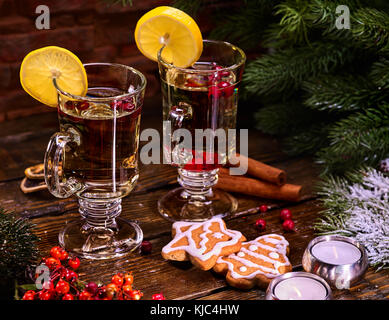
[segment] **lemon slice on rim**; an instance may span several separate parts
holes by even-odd
[[[55,78],[59,87],[64,91],[75,95],[84,96],[87,92],[88,87],[86,71],[78,57],[68,50],[60,47],[52,46],[48,46],[32,51],[23,59],[20,70],[20,81],[24,90],[34,98],[42,103],[52,107],[57,107],[57,92],[52,79]]]
[[[137,23],[135,31],[135,39],[138,49],[148,58],[157,62],[157,55],[162,46],[166,45],[162,52],[162,58],[166,61],[178,67],[186,67],[190,66],[198,60],[203,50],[203,45],[201,32],[195,21],[186,13],[178,9],[167,6],[162,6],[153,9],[141,17]]]

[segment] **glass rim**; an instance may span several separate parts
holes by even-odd
[[[65,91],[60,88],[55,78],[53,78],[53,83],[57,91],[58,92],[72,99],[77,100],[95,102],[100,102],[110,100],[120,99],[134,96],[141,92],[145,89],[147,82],[146,77],[138,70],[132,67],[121,64],[115,63],[87,63],[82,65],[85,67],[92,66],[114,66],[126,69],[136,74],[140,77],[141,81],[141,86],[137,89],[130,93],[126,93],[121,95],[106,97],[92,97],[75,95]]]
[[[218,72],[223,71],[230,71],[235,69],[238,68],[244,64],[246,60],[246,56],[243,50],[236,46],[228,42],[219,40],[214,40],[202,39],[203,43],[223,44],[233,49],[238,51],[241,57],[241,60],[237,63],[227,67],[221,67],[223,68],[217,70]],[[162,57],[162,51],[165,47],[165,45],[164,45],[158,50],[157,59],[158,57],[158,62],[168,68],[173,68],[180,71],[188,73],[208,74],[216,71],[213,69],[205,69],[207,70],[201,69],[202,70],[179,67],[178,67],[171,63],[165,61]]]

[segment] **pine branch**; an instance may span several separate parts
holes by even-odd
[[[279,29],[277,37],[282,38],[284,37],[289,39],[292,44],[297,43],[309,43],[308,36],[308,28],[306,20],[306,15],[309,9],[309,7],[305,1],[297,0],[288,0],[283,3],[275,7],[276,11],[275,14],[282,16],[279,23],[280,29]]]
[[[315,123],[305,126],[304,130],[294,135],[290,135],[282,140],[283,149],[287,154],[297,156],[295,155],[308,154],[313,154],[328,144],[328,133],[330,125],[324,122],[316,121]]]
[[[38,256],[38,252],[36,245],[38,239],[32,231],[32,225],[25,219],[17,218],[13,213],[5,211],[4,209],[0,208],[0,278],[8,278],[15,279],[23,276],[27,267],[36,262]]]
[[[351,30],[353,34],[355,39],[363,43],[367,47],[373,47],[379,50],[384,51],[389,51],[389,15],[383,11],[372,8],[364,8],[357,11],[355,15],[353,15],[352,26]]]
[[[254,116],[257,122],[257,128],[266,133],[274,135],[283,135],[294,134],[301,131],[307,123],[311,122],[317,114],[315,111],[307,111],[299,101],[292,101],[285,102],[280,102],[276,104],[268,104],[257,111]],[[284,124],[288,123],[288,125]]]
[[[355,57],[354,51],[345,46],[341,46],[335,43],[317,42],[310,47],[304,47],[279,51],[273,54],[264,56],[252,62],[248,63],[243,78],[243,94],[248,96],[253,95],[268,95],[281,93],[286,95],[290,92],[297,90],[301,85],[303,80],[317,76],[322,73],[329,73],[351,62]]]
[[[360,165],[376,166],[380,160],[386,158],[389,153],[389,105],[385,105],[374,109],[369,109],[364,112],[359,112],[348,117],[338,122],[330,129],[329,134],[330,143],[317,154],[319,164],[322,164],[324,169],[323,174],[334,173],[341,174],[346,171],[352,169],[358,169]]]
[[[302,87],[306,92],[308,97],[304,102],[305,105],[310,108],[316,110],[334,112],[347,112],[361,110],[371,106],[377,105],[389,100],[389,91],[384,91],[373,84],[371,80],[364,76],[350,75],[323,75],[310,81],[303,82]]]
[[[382,58],[374,63],[373,63],[369,77],[373,82],[381,90],[389,89],[389,59],[383,58]]]

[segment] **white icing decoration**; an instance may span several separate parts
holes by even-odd
[[[213,237],[219,239],[223,238],[224,235],[222,233],[218,232],[217,231],[214,235],[213,233]]]
[[[173,226],[176,235],[172,241],[162,248],[162,253],[169,253],[173,251],[182,250],[186,251],[190,255],[204,261],[208,260],[213,256],[219,256],[222,250],[226,246],[232,246],[238,243],[242,237],[242,234],[238,231],[227,229],[222,219],[218,218],[213,218],[204,222],[183,222],[179,221],[174,223]],[[225,241],[220,241],[215,244],[213,248],[206,253],[207,249],[206,245],[209,240],[207,236],[213,233],[213,235],[218,233],[229,236],[229,240]],[[200,235],[201,240],[197,245],[192,237],[192,232],[201,227],[203,231]],[[171,247],[178,241],[186,237],[189,245],[185,245],[176,247]],[[213,223],[219,224],[220,232],[212,233],[214,232],[209,229]],[[190,227],[184,232],[180,231],[184,227]]]
[[[274,234],[264,235],[249,242],[243,242],[241,250],[236,254],[231,254],[226,257],[219,257],[216,263],[227,263],[230,273],[233,278],[241,278],[252,279],[258,274],[262,274],[269,278],[273,278],[280,275],[279,267],[291,265],[286,255],[287,248],[289,244],[284,237]],[[239,270],[243,273],[242,268],[250,267],[255,268],[251,274],[245,275],[240,274],[234,270],[234,266],[231,261],[226,260],[226,258],[238,261],[245,266],[241,266]],[[273,264],[273,269],[259,264],[261,260]],[[254,251],[259,247],[267,251],[266,255]],[[253,261],[243,258],[246,254],[254,258],[257,261]],[[270,244],[274,244],[275,246],[269,246],[259,241],[261,240]],[[285,262],[279,261],[280,255],[282,255]]]
[[[239,271],[242,272],[246,272],[247,270],[247,268],[243,266],[241,267],[240,267]]]
[[[275,252],[271,252],[269,253],[269,257],[270,257],[274,259],[278,259],[279,258],[279,254]]]

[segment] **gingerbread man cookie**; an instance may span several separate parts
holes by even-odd
[[[190,260],[195,266],[203,270],[209,270],[214,266],[219,256],[228,255],[239,251],[243,242],[247,239],[238,231],[231,230],[227,229],[223,220],[219,218],[213,218],[204,222],[175,222],[173,225],[173,240],[162,249],[162,257],[168,260],[181,261]]]
[[[242,246],[239,252],[219,257],[213,269],[216,272],[226,275],[226,280],[231,286],[242,289],[250,289],[256,285],[263,287],[269,283],[271,279],[280,275],[291,271],[292,267],[288,259],[287,254],[289,250],[289,244],[283,236],[275,234],[269,234],[257,238],[251,241],[242,243]]]

